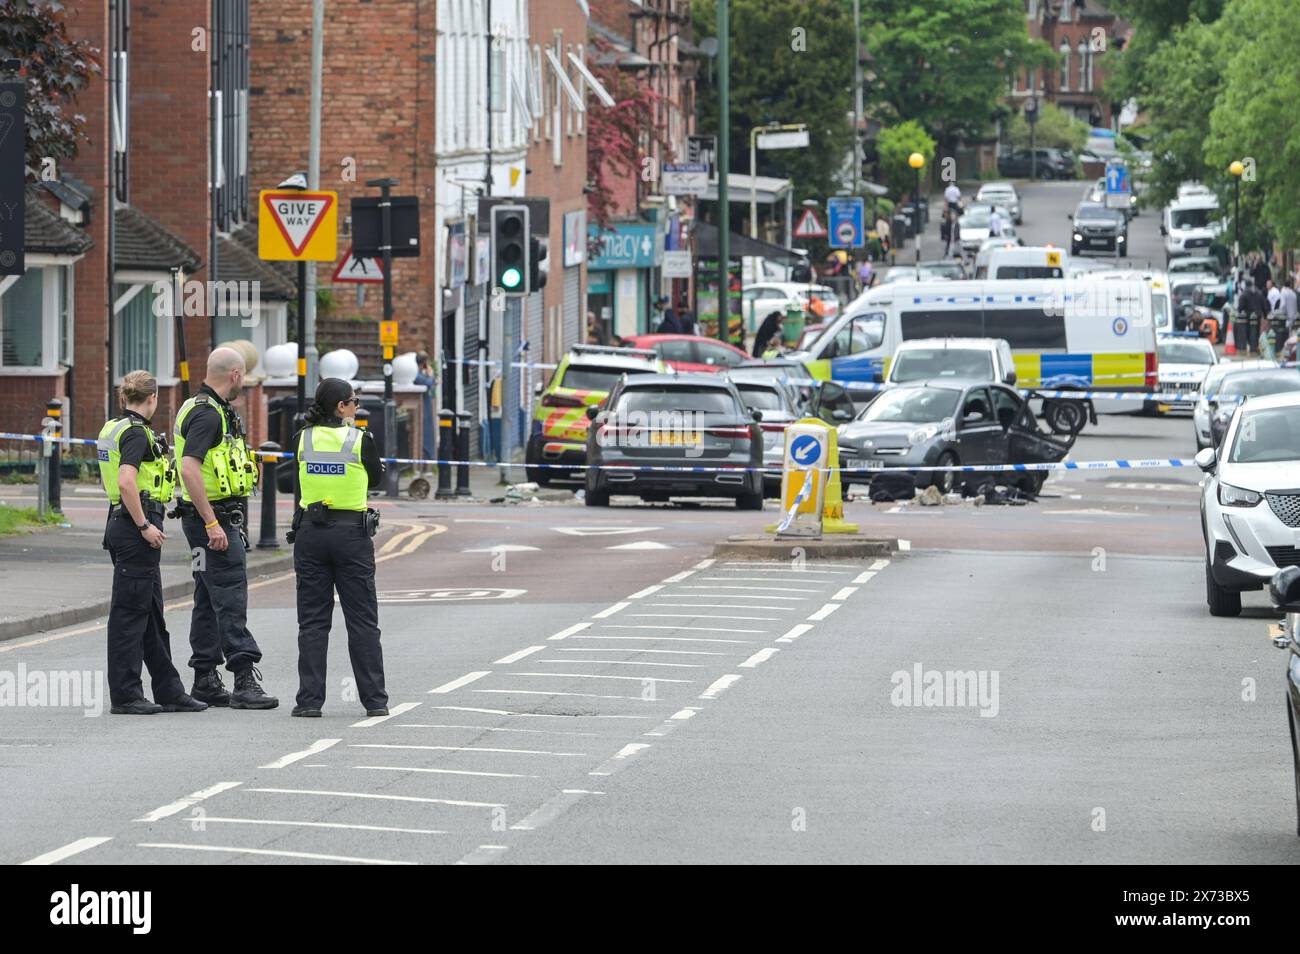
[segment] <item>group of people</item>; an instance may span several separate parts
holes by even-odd
[[[1298,309],[1297,278],[1279,276],[1276,282],[1273,270],[1263,252],[1253,251],[1246,256],[1242,267],[1234,272],[1228,281],[1228,295],[1232,305],[1234,344],[1244,354],[1265,354],[1267,347],[1264,338],[1270,329],[1270,323],[1276,317],[1282,317],[1288,335],[1296,329]]]
[[[99,471],[109,502],[103,545],[111,557],[114,575],[107,638],[110,713],[148,715],[163,712],[199,712],[211,707],[258,710],[277,708],[278,700],[264,691],[258,667],[263,652],[247,626],[247,500],[259,476],[233,401],[241,394],[246,369],[243,355],[229,347],[212,351],[202,386],[176,412],[173,455],[152,422],[158,407],[158,383],[151,373],[141,370],[126,373],[118,392],[123,413],[105,423],[97,441]],[[291,533],[297,593],[299,687],[292,716],[319,717],[326,697],[326,655],[336,592],[343,608],[357,692],[368,716],[388,715],[377,606],[373,538],[379,515],[367,507],[367,492],[380,483],[384,469],[371,434],[354,426],[360,398],[345,379],[327,378],[320,383],[303,425],[292,440],[296,505]],[[194,592],[189,635],[193,683],[188,693],[174,664],[164,616],[160,569],[166,516],[178,516],[190,550]],[[145,698],[141,665],[149,670],[153,700]],[[233,688],[225,688],[221,668],[233,675]]]

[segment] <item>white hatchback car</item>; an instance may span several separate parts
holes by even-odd
[[[1193,409],[1193,420],[1197,450],[1212,446],[1214,442],[1212,426],[1210,400],[1216,392],[1224,376],[1237,371],[1250,371],[1278,367],[1277,361],[1264,359],[1250,359],[1238,361],[1223,360],[1211,367],[1201,383],[1201,395]]]
[[[1241,592],[1263,588],[1279,568],[1300,564],[1300,391],[1250,398],[1236,409],[1220,449],[1207,448],[1197,453],[1197,465],[1209,475],[1202,482],[1201,511],[1206,553],[1205,571],[1208,607],[1213,616],[1237,616],[1241,610]]]

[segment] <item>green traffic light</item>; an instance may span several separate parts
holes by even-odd
[[[512,267],[502,271],[502,286],[507,289],[513,289],[519,287],[522,281],[522,272],[516,268]]]

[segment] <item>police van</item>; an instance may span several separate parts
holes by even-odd
[[[984,249],[976,259],[973,278],[978,279],[1015,280],[1065,278],[1068,265],[1068,256],[1062,249],[1049,246],[1021,246],[1009,242]]]
[[[901,282],[869,289],[819,335],[802,359],[815,378],[840,382],[848,386],[883,382],[895,351],[903,341],[926,338],[971,337],[1006,339],[1012,350],[1018,387],[1057,390],[1151,390],[1157,383],[1156,337],[1150,282],[1085,279],[1074,280]],[[1140,403],[1115,399],[1093,402],[1064,399],[1044,401],[1043,414],[1049,426],[1059,433],[1077,432],[1096,411],[1138,410]]]

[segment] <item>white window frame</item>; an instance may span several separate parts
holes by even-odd
[[[1081,39],[1078,44],[1076,52],[1079,58],[1079,77],[1078,90],[1083,92],[1088,90],[1087,80],[1089,53],[1089,45],[1085,40]]]
[[[1072,52],[1068,40],[1062,40],[1061,45],[1058,51],[1062,56],[1058,90],[1061,92],[1070,92],[1070,78],[1071,60]]]
[[[61,328],[63,317],[60,313],[61,283],[67,283],[71,293],[72,284],[71,265],[81,257],[41,255],[29,253],[26,258],[26,268],[28,272],[38,269],[42,271],[42,287],[41,344],[42,362],[38,365],[0,365],[0,376],[26,376],[63,373],[59,367],[61,344]],[[10,289],[23,276],[8,276],[0,279],[0,297]]]
[[[178,384],[176,369],[174,318],[171,314],[171,298],[167,313],[156,318],[155,340],[157,359],[156,378],[160,387]],[[152,287],[155,282],[162,281],[170,286],[173,280],[171,271],[147,271],[117,270],[114,275],[114,286],[123,285],[133,288],[138,285],[145,286],[133,294],[152,294]],[[124,295],[114,301],[113,352],[111,356],[113,381],[120,385],[125,373],[118,365],[118,314],[127,302]],[[185,280],[189,277],[182,273],[180,279]],[[184,295],[182,294],[182,308],[184,303]]]

